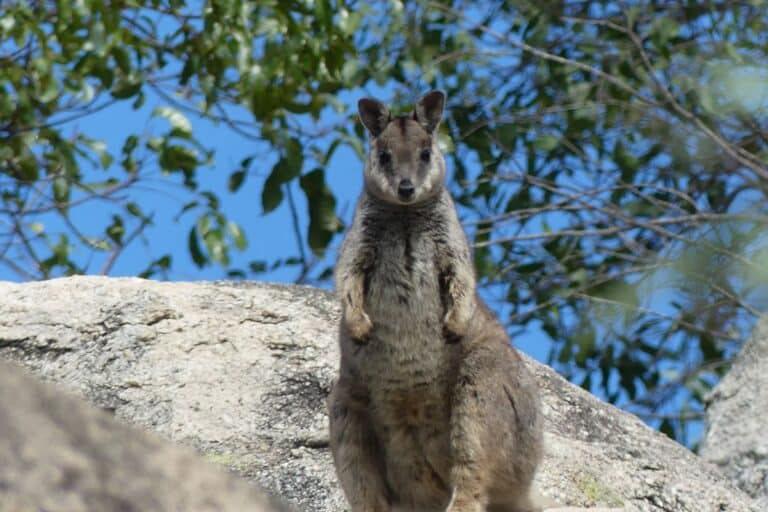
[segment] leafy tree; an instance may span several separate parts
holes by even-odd
[[[257,148],[230,172],[229,189],[236,192],[270,163],[261,191],[262,212],[269,213],[286,201],[297,217],[300,204],[307,204],[308,230],[293,226],[300,250],[277,263],[296,264],[302,281],[325,281],[343,218],[324,176],[336,151],[345,144],[362,156],[362,135],[340,93],[355,97],[373,89],[393,92],[395,102],[406,105],[430,87],[443,88],[449,95],[449,116],[442,130],[454,171],[451,184],[476,249],[476,264],[485,294],[507,318],[512,333],[533,326],[553,341],[549,360],[570,379],[628,409],[685,443],[688,423],[700,419],[704,395],[719,378],[765,305],[768,247],[765,235],[768,173],[767,9],[764,0],[707,2],[641,0],[626,2],[433,1],[401,2],[213,0],[202,5],[176,0],[105,2],[0,2],[0,264],[27,279],[93,271],[108,273],[126,246],[153,235],[154,212],[132,200],[130,192],[143,184],[182,186],[188,198],[178,215],[187,222],[190,257],[199,265],[219,264],[234,277],[265,269],[263,261],[242,270],[231,265],[230,251],[248,247],[242,228],[224,213],[221,198],[207,188],[203,169],[214,165],[216,155],[194,132],[198,119],[213,122]],[[160,98],[165,105],[148,114],[167,119],[168,129],[162,134],[128,133],[120,152],[111,154],[97,135],[73,131],[71,120],[126,104],[140,112],[147,97]],[[86,232],[72,217],[74,209],[91,202],[104,202],[104,224]],[[169,254],[152,256],[143,275],[168,275],[174,262]],[[80,256],[85,248],[103,257],[99,269]]]
[[[325,185],[324,167],[336,146],[319,149],[312,142],[319,134],[306,132],[306,118],[317,119],[326,108],[344,109],[334,94],[370,80],[369,66],[353,57],[359,52],[378,58],[376,48],[357,45],[364,14],[352,12],[338,2],[272,2],[216,1],[201,5],[176,1],[76,2],[19,2],[11,0],[0,3],[0,85],[0,120],[3,230],[0,241],[0,262],[27,279],[91,271],[72,255],[77,246],[110,253],[100,271],[107,273],[120,252],[153,224],[153,215],[121,192],[152,180],[183,185],[192,199],[181,210],[198,214],[189,232],[189,253],[200,267],[213,262],[228,267],[230,249],[246,247],[242,229],[224,215],[219,199],[201,183],[200,171],[213,163],[214,151],[196,138],[187,114],[199,115],[221,124],[246,140],[265,144],[278,156],[261,193],[264,213],[278,207],[290,182],[306,172],[300,183],[313,213],[307,239],[310,249],[321,252],[341,226],[335,212],[335,199]],[[133,132],[126,137],[120,154],[110,154],[96,135],[72,131],[70,122],[124,102],[140,110],[149,94],[159,97],[168,104],[151,113],[169,120],[169,129],[158,137]],[[93,200],[110,202],[111,212],[100,232],[84,233],[71,219],[72,208]],[[237,192],[263,155],[255,152],[230,174],[230,190]],[[35,216],[53,212],[64,229],[51,233]],[[146,276],[171,267],[170,254],[148,263]]]
[[[442,56],[461,60],[455,72],[440,74],[453,96],[451,132],[458,145],[454,161],[461,202],[475,213],[476,259],[482,277],[509,308],[511,326],[535,322],[555,341],[550,359],[572,379],[656,424],[664,431],[685,440],[685,422],[700,416],[704,395],[717,380],[765,304],[766,206],[768,167],[768,99],[765,37],[768,19],[764,4],[740,2],[641,2],[515,3],[497,2],[481,16],[469,15],[468,5],[429,4],[435,24],[445,26],[443,33],[472,35],[472,47]]]

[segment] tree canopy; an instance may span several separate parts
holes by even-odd
[[[690,444],[685,425],[700,418],[705,394],[719,379],[765,305],[768,280],[768,200],[768,7],[763,0],[695,2],[681,0],[593,1],[344,1],[147,0],[56,2],[0,0],[0,265],[25,280],[110,270],[127,246],[159,233],[154,211],[132,199],[131,191],[149,182],[179,184],[187,197],[177,214],[188,233],[188,253],[198,266],[219,265],[233,277],[253,276],[275,264],[295,265],[303,282],[325,282],[344,223],[326,176],[335,151],[346,145],[362,157],[364,137],[351,104],[341,100],[383,90],[404,107],[431,87],[448,94],[448,112],[441,134],[453,170],[450,183],[475,250],[476,267],[484,292],[513,333],[533,324],[553,340],[549,361],[570,379],[637,414],[666,433]],[[221,198],[207,187],[203,168],[225,166],[195,130],[197,119],[209,120],[255,149],[229,170],[228,190],[239,194],[245,181],[259,180],[261,212],[267,215],[285,202],[308,219],[306,230],[296,229],[299,250],[273,262],[254,261],[246,268],[234,268],[230,254],[249,247],[239,220],[226,215]],[[150,135],[128,125],[120,151],[110,151],[98,134],[74,130],[72,121],[121,106],[140,111],[149,96],[163,103],[149,114],[167,120],[167,131]],[[71,213],[88,202],[104,205],[100,226],[83,228]],[[168,253],[148,257],[142,276],[171,276],[174,262]],[[102,255],[101,266],[93,268],[89,253]]]

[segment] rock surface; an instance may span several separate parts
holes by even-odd
[[[728,476],[742,489],[760,501],[760,510],[768,510],[768,318],[758,323],[754,333],[736,358],[730,370],[708,397],[707,414],[707,428],[700,451],[703,457],[721,467]]]
[[[17,360],[43,378],[68,387],[124,421],[154,431],[167,438],[192,447],[297,506],[300,510],[338,512],[346,509],[331,464],[326,431],[325,399],[337,365],[336,327],[339,313],[332,295],[313,288],[245,283],[163,283],[133,279],[77,277],[25,284],[0,283],[0,357]],[[541,385],[546,419],[546,457],[537,480],[542,492],[563,505],[608,507],[654,512],[758,511],[752,499],[727,481],[716,468],[662,435],[646,427],[640,420],[611,406],[565,381],[549,368],[528,360]]]
[[[10,512],[78,512],[95,511],[162,512],[177,510],[190,512],[229,511],[273,512],[286,509],[271,503],[251,485],[202,460],[190,450],[180,448],[143,432],[119,424],[108,414],[48,385],[43,385],[17,367],[2,362],[0,366],[0,485],[0,510]]]

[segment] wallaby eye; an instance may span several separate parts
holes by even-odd
[[[383,150],[378,153],[378,157],[380,165],[384,166],[390,163],[391,159],[391,154],[387,151]]]
[[[423,149],[420,154],[420,158],[424,163],[428,163],[430,160],[431,153],[430,149],[426,148],[428,149]]]

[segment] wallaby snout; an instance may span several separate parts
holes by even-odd
[[[415,188],[411,180],[406,178],[401,180],[398,186],[398,195],[401,200],[408,200],[412,198],[415,192]]]

